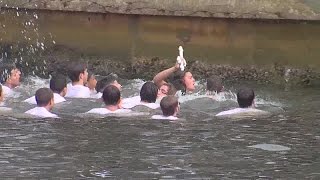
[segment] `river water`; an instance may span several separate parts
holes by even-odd
[[[34,106],[20,102],[33,95],[37,88],[48,86],[48,79],[26,76],[17,91],[17,98],[9,99],[6,104],[12,111],[0,113],[0,178],[10,178],[45,179],[49,178],[84,179],[106,178],[115,179],[320,179],[320,139],[319,110],[320,102],[319,87],[308,88],[296,87],[284,84],[280,85],[264,85],[253,82],[234,82],[225,84],[227,91],[226,95],[220,97],[220,101],[213,101],[203,96],[204,88],[202,79],[198,79],[198,93],[180,98],[181,110],[178,121],[165,121],[151,120],[148,113],[127,117],[105,117],[89,116],[82,113],[96,107],[101,107],[101,102],[93,99],[71,100],[55,106],[53,112],[62,117],[56,120],[36,119],[25,116],[24,112]],[[1,61],[15,58],[19,61],[58,46],[71,49],[73,53],[85,56],[107,56],[112,59],[126,61],[138,56],[169,58],[177,56],[176,46],[181,44],[188,48],[188,57],[213,63],[248,64],[270,64],[278,62],[296,66],[304,66],[319,67],[319,22],[260,22],[254,21],[195,18],[152,17],[71,13],[10,11],[1,9],[0,18]],[[239,87],[244,85],[250,86],[255,90],[257,97],[256,102],[257,108],[269,111],[272,115],[265,117],[230,119],[221,119],[214,117],[217,112],[237,107],[234,94]],[[137,79],[131,80],[127,79],[120,81],[123,85],[122,97],[137,96],[144,81]],[[45,67],[37,67],[41,69],[45,72]],[[18,56],[13,53],[18,50]],[[151,113],[161,113],[157,110]]]
[[[57,104],[53,111],[62,118],[55,120],[32,119],[25,116],[23,112],[33,106],[20,102],[30,96],[39,87],[48,86],[48,80],[29,76],[16,91],[20,92],[19,97],[7,101],[7,106],[13,107],[13,112],[1,114],[0,135],[1,140],[0,151],[0,177],[5,178],[73,178],[77,179],[107,177],[114,179],[192,179],[320,179],[320,168],[319,151],[320,143],[319,108],[320,103],[319,89],[296,88],[258,85],[253,82],[245,82],[237,84],[226,84],[227,94],[219,102],[204,98],[200,94],[188,95],[180,99],[182,103],[178,121],[167,121],[151,120],[149,114],[126,117],[99,117],[87,116],[82,114],[92,108],[101,106],[101,102],[92,99],[70,100],[62,104]],[[236,107],[235,99],[232,95],[239,86],[247,85],[255,89],[257,96],[256,103],[258,108],[270,111],[272,116],[238,119],[220,119],[213,116],[218,112]],[[128,97],[138,94],[143,80],[123,80],[123,96]],[[198,91],[204,90],[199,81]]]

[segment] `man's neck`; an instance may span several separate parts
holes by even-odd
[[[80,85],[84,86],[84,84],[82,80],[80,80],[76,82],[72,82],[73,87],[75,85]]]
[[[42,107],[46,109],[48,111],[49,111],[51,110],[51,106],[49,105],[45,105],[47,106],[39,106],[37,107]]]
[[[6,83],[3,85],[6,86],[11,89],[15,88],[13,87],[15,86],[10,85],[12,84]]]
[[[115,111],[119,109],[119,106],[117,105],[109,105],[105,106],[105,108],[111,111]]]
[[[148,104],[152,102],[142,101],[143,100],[139,101],[144,104]]]

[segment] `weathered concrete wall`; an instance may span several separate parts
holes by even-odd
[[[320,20],[320,0],[40,0],[0,0],[0,7],[15,8],[41,9],[50,10],[75,11],[79,11],[105,13],[136,14],[151,15],[185,16],[217,17],[230,18],[252,18],[275,19],[287,19],[310,20]]]

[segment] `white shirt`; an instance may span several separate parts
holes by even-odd
[[[43,107],[36,107],[34,108],[29,110],[25,112],[25,113],[29,114],[43,118],[58,118],[58,116],[57,115],[50,112],[45,108]]]
[[[54,102],[55,104],[60,103],[66,101],[66,99],[59,94],[57,93],[53,93],[54,98]],[[35,96],[33,96],[25,100],[23,101],[26,102],[30,104],[37,104],[36,101]]]
[[[250,113],[254,114],[261,113],[268,113],[266,112],[258,109],[252,108],[237,108],[230,110],[221,112],[215,115],[218,116],[234,115],[235,115],[243,113]]]
[[[90,91],[90,95],[94,95],[98,93],[97,92],[95,89],[89,89]]]
[[[12,96],[13,92],[13,90],[12,90],[8,87],[4,85],[2,85],[2,88],[3,94],[5,98],[8,97]]]
[[[150,118],[154,119],[165,120],[177,120],[178,118],[179,117],[172,116],[168,116],[158,115],[154,115]]]
[[[93,94],[92,93],[90,97],[96,99],[98,99],[102,97],[102,93],[101,92],[97,92],[99,93]]]
[[[11,111],[12,109],[12,108],[1,106],[0,107],[0,111]]]
[[[140,96],[133,96],[135,97],[127,98],[123,99],[122,102],[122,107],[128,109],[130,109],[136,106],[140,105],[147,106],[147,107],[152,109],[156,109],[160,107],[160,104],[156,103],[147,103],[141,102],[141,100]]]
[[[65,97],[72,98],[90,98],[90,93],[91,93],[89,88],[85,86],[81,85],[71,85],[73,86],[69,86],[67,90],[67,93]]]
[[[129,113],[132,111],[128,109],[118,109],[114,111],[111,111],[106,108],[95,108],[85,113],[103,114],[103,115],[105,114],[118,113],[116,114],[121,113]]]
[[[147,103],[139,102],[141,103],[137,105],[142,105],[152,109],[155,109],[160,108],[160,104],[154,103]]]

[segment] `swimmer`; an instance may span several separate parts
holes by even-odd
[[[2,84],[2,88],[4,96],[4,98],[10,97],[13,96],[14,91],[11,89],[13,89],[21,84],[20,83],[21,71],[13,64],[9,64],[5,63],[7,64],[2,64],[0,67],[0,83]]]
[[[88,87],[84,86],[87,82],[88,76],[87,65],[83,63],[75,62],[74,62],[70,65],[68,75],[72,82],[72,85],[68,87],[67,93],[65,97],[72,98],[90,98],[90,94],[91,94],[90,90]]]
[[[215,115],[218,116],[224,116],[237,115],[246,114],[250,115],[267,114],[267,112],[255,108],[254,105],[255,94],[253,90],[249,88],[241,88],[237,93],[237,100],[239,107],[231,110],[221,112]]]
[[[189,71],[182,71],[180,70],[180,66],[177,62],[173,67],[167,69],[160,72],[155,76],[154,75],[153,81],[157,86],[160,89],[162,85],[163,85],[167,82],[165,80],[169,78],[169,82],[173,84],[176,89],[181,91],[183,93],[181,94],[192,93],[195,89],[195,80],[191,72]],[[171,78],[168,77],[171,76]]]
[[[67,100],[63,97],[66,95],[67,91],[67,83],[66,78],[65,76],[61,74],[59,74],[52,76],[52,78],[50,80],[50,88],[53,92],[54,100],[55,104],[62,103],[60,102],[64,102]],[[23,101],[31,104],[37,104],[36,101],[35,96],[33,96]]]
[[[112,85],[108,85],[108,86],[104,88],[102,98],[105,104],[105,107],[103,108],[96,108],[92,109],[86,113],[102,114],[119,113],[128,113],[132,111],[128,109],[122,109],[120,104],[121,102],[121,95],[119,90],[116,86]]]
[[[169,95],[161,99],[160,105],[163,115],[154,115],[153,114],[152,119],[163,119],[172,120],[176,120],[178,119],[177,114],[180,110],[180,106],[178,100],[178,98],[174,96],[170,95]]]
[[[37,103],[37,107],[36,107],[25,112],[25,113],[43,118],[58,118],[58,116],[57,115],[50,112],[51,111],[54,105],[54,101],[53,94],[52,90],[48,88],[41,88],[37,90],[35,94],[35,98]]]
[[[96,88],[97,82],[95,75],[93,72],[89,71],[88,74],[88,79],[86,85],[90,90],[91,94],[91,95],[95,95],[97,92],[95,88]]]

